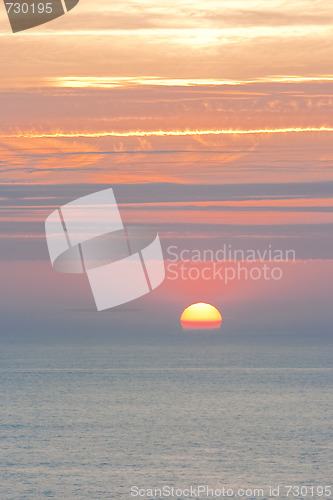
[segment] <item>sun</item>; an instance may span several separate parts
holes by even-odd
[[[217,308],[208,303],[200,302],[191,305],[185,309],[181,315],[180,319],[183,330],[202,329],[219,329],[221,325],[222,321],[222,317],[220,313]]]

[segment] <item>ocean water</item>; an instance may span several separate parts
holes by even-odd
[[[133,497],[133,485],[141,489],[172,487],[183,490],[198,485],[207,485],[214,489],[229,487],[237,497],[239,488],[263,488],[264,494],[248,491],[246,498],[273,498],[268,488],[280,487],[279,498],[313,498],[312,494],[287,495],[284,486],[330,486],[333,476],[333,351],[332,340],[326,337],[281,335],[273,336],[234,335],[228,336],[200,334],[112,336],[104,342],[82,344],[77,340],[59,345],[13,343],[1,345],[1,406],[0,415],[1,463],[0,500],[13,500],[55,498],[60,500],[83,499],[103,499],[160,498],[147,495]],[[177,495],[169,498],[188,499],[179,490]],[[327,489],[321,498],[333,498]]]

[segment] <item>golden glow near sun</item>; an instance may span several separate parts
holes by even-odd
[[[222,321],[222,317],[220,313],[217,308],[207,303],[200,302],[191,305],[184,310],[182,314],[180,319],[182,326],[184,330],[197,329],[219,329],[221,325]]]

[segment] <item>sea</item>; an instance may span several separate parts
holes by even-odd
[[[333,342],[331,336],[285,333],[271,336],[268,331],[259,335],[245,332],[226,336],[221,333],[196,332],[171,334],[113,334],[101,341],[64,340],[58,343],[13,341],[0,344],[1,405],[0,414],[0,500],[34,500],[50,498],[59,500],[138,499],[174,498],[180,500],[204,498],[291,499],[333,498]]]

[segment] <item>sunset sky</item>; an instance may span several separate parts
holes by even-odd
[[[332,326],[331,307],[333,268],[333,5],[329,1],[181,0],[158,4],[150,0],[122,2],[81,0],[71,12],[47,24],[13,35],[3,3],[0,7],[0,38],[2,62],[0,85],[0,200],[1,206],[0,255],[3,280],[1,307],[5,331],[45,331],[46,326],[90,329],[97,323],[101,329],[139,324],[148,329],[146,311],[153,307],[161,313],[151,317],[151,328],[162,322],[166,330],[179,320],[179,313],[192,302],[210,301],[221,310],[226,328],[252,323],[282,329],[290,325],[301,330],[315,327],[328,332]],[[155,292],[114,315],[102,314],[97,318],[83,277],[56,274],[49,265],[44,234],[44,220],[54,209],[76,197],[113,186],[125,222],[152,224],[166,245],[215,247],[222,242],[245,248],[269,245],[296,248],[297,261],[286,265],[285,278],[279,283],[234,283],[227,287],[215,282],[166,282]],[[90,316],[81,312],[85,307],[92,311]]]

